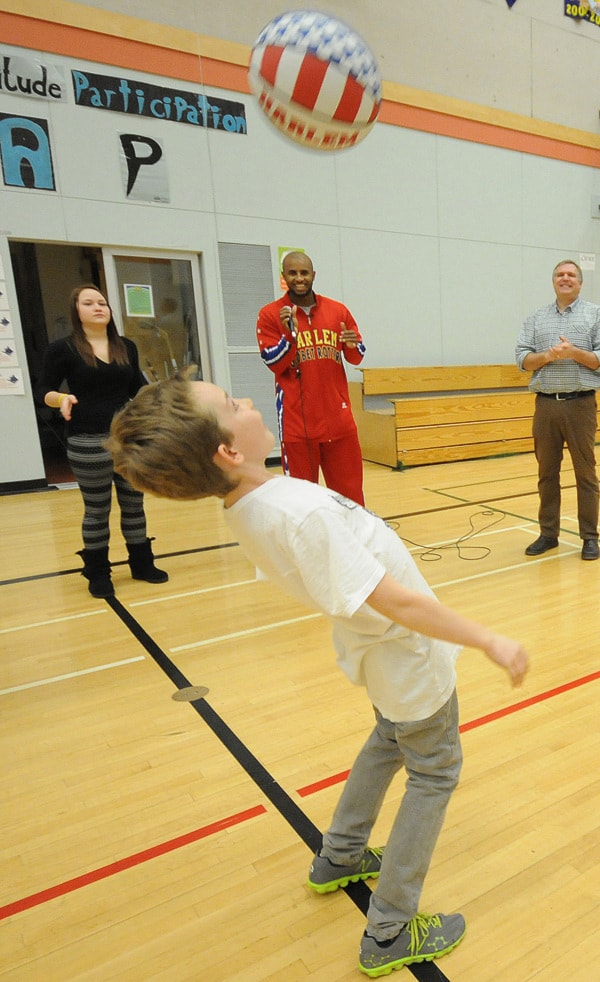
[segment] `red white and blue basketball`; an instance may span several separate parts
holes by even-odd
[[[324,13],[300,10],[281,14],[266,25],[253,45],[249,68],[250,85],[268,119],[286,136],[304,146],[320,150],[337,150],[353,146],[365,137],[376,120],[381,102],[381,77],[375,57],[363,39],[348,25]]]

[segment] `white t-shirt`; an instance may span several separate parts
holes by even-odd
[[[387,572],[406,588],[434,596],[399,537],[378,517],[335,492],[313,483],[288,477],[274,477],[223,511],[225,519],[250,561],[264,577],[296,599],[328,616],[333,623],[333,641],[339,665],[352,683],[366,687],[370,700],[386,719],[396,722],[427,719],[450,698],[456,683],[455,663],[460,647],[413,632],[378,613],[365,602]]]

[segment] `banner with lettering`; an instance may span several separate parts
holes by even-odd
[[[582,0],[578,3],[568,2],[565,0],[564,9],[565,16],[578,20],[587,20],[600,27],[600,0]]]
[[[119,137],[121,150],[120,158],[123,187],[128,200],[148,201],[155,203],[170,203],[168,171],[162,141],[138,134],[121,133]]]
[[[44,63],[29,57],[4,54],[0,51],[0,93],[6,95],[24,96],[52,101],[65,101],[65,82],[62,70],[59,66]]]
[[[220,130],[233,134],[246,134],[247,128],[244,104],[199,93],[165,87],[143,81],[119,77],[100,75],[80,70],[71,70],[75,105],[96,109]]]
[[[19,188],[33,188],[39,190],[56,190],[48,124],[47,119],[21,116],[0,112],[0,158],[4,183],[8,186]]]

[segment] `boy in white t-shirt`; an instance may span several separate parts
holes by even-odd
[[[143,389],[115,418],[108,444],[117,470],[137,489],[172,499],[190,500],[214,495],[224,500],[224,518],[256,569],[285,592],[330,617],[338,664],[353,683],[365,686],[375,710],[376,725],[353,766],[323,844],[312,863],[307,884],[322,894],[359,880],[377,878],[360,947],[359,970],[374,978],[404,965],[440,957],[454,948],[464,936],[465,922],[461,914],[424,914],[417,912],[422,888],[451,794],[458,781],[462,759],[459,734],[455,663],[461,645],[478,648],[507,672],[513,685],[520,685],[527,671],[527,655],[519,643],[491,631],[438,603],[399,537],[380,519],[353,502],[321,486],[268,472],[264,462],[275,442],[250,399],[233,399],[212,383],[175,378]],[[368,847],[369,836],[394,773],[404,766],[409,780],[385,849]]]

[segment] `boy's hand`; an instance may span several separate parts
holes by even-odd
[[[529,667],[527,653],[520,643],[509,638],[499,635],[493,635],[491,640],[484,650],[490,659],[498,665],[506,670],[514,687],[522,684]]]

